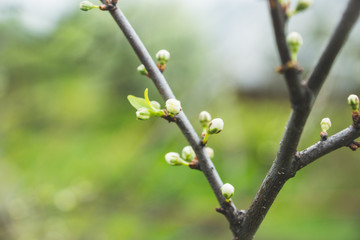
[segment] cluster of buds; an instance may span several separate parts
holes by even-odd
[[[181,153],[181,157],[180,158],[180,154],[176,152],[170,152],[165,155],[165,159],[168,164],[173,166],[177,166],[182,165],[189,166],[193,161],[197,161],[195,153],[192,147],[190,146],[185,146],[182,151]]]
[[[288,18],[296,14],[304,11],[309,8],[313,1],[311,0],[299,0],[295,8],[296,9],[291,10],[289,9],[290,1],[288,0],[283,0],[279,3],[282,4],[283,8],[285,11],[286,15]]]
[[[321,140],[323,141],[327,140],[328,136],[328,135],[327,131],[329,130],[331,126],[331,122],[329,118],[323,118],[321,122],[320,123],[321,128],[322,130],[320,134]]]
[[[177,114],[182,110],[180,101],[179,101],[175,99],[168,99],[166,102],[166,111],[165,109],[161,109],[161,106],[159,102],[155,101],[150,101],[149,97],[148,96],[148,89],[145,89],[144,96],[144,98],[142,98],[136,97],[132,95],[128,95],[128,99],[131,105],[137,110],[136,113],[137,119],[141,120],[145,120],[149,119],[154,116],[157,117],[162,117],[166,119],[175,121],[173,116]]]
[[[137,110],[136,113],[137,119],[142,120],[146,120],[154,116],[158,117],[162,117],[166,114],[164,110],[160,109],[161,107],[160,103],[156,101],[150,101],[148,95],[148,89],[145,89],[144,94],[144,98],[142,98],[136,97],[132,95],[128,95],[128,99],[131,105]]]
[[[232,196],[233,196],[235,189],[231,184],[227,183],[225,183],[221,188],[221,190],[220,188],[222,194],[226,200],[226,202],[228,202],[229,203]]]
[[[174,152],[170,152],[165,155],[165,159],[168,164],[173,166],[184,165],[188,166],[193,169],[200,169],[199,166],[198,160],[194,151],[192,147],[190,146],[185,146],[182,150],[181,154],[181,158],[179,153]],[[205,153],[209,158],[213,158],[214,156],[214,151],[213,149],[209,147],[205,147],[204,149]]]
[[[224,125],[223,119],[219,118],[212,119],[210,113],[209,113],[206,111],[202,111],[199,115],[199,120],[201,125],[203,129],[202,134],[202,143],[206,145],[209,135],[220,133],[223,129]]]
[[[353,111],[352,116],[353,121],[353,125],[355,128],[360,129],[360,121],[359,104],[359,97],[357,95],[353,94],[351,94],[348,98],[348,103],[351,107]]]

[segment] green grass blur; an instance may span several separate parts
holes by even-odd
[[[136,68],[140,63],[110,18],[106,18],[99,12],[92,15],[79,14],[65,19],[51,35],[39,36],[29,33],[13,20],[1,25],[0,62],[0,236],[0,240],[105,240],[120,239],[133,240],[144,239],[169,240],[192,239],[200,240],[231,239],[226,220],[214,210],[217,203],[203,175],[199,172],[182,167],[169,167],[163,159],[168,151],[180,151],[187,143],[175,125],[159,119],[138,122],[135,117],[135,111],[125,99],[128,94],[141,96],[145,88],[149,87],[151,99],[162,101],[150,80],[137,74]],[[201,86],[202,76],[206,63],[200,56],[206,52],[203,40],[192,28],[171,30],[171,18],[169,24],[153,27],[156,29],[139,28],[139,33],[153,55],[161,48],[169,49],[173,56],[165,73],[176,94],[182,96],[183,108],[200,133],[197,117],[200,110],[208,110],[214,116],[225,120],[225,129],[220,135],[210,137],[209,145],[215,149],[214,162],[224,181],[232,183],[237,188],[233,199],[239,208],[247,209],[275,156],[290,110],[286,97],[273,99],[239,95],[229,83],[216,91],[209,86]],[[359,239],[360,209],[359,156],[348,149],[342,149],[326,156],[302,170],[286,184],[258,232],[256,239],[269,240],[316,240]],[[318,141],[320,131],[319,122],[324,117],[331,117],[333,124],[330,135],[351,124],[351,112],[345,101],[341,103],[335,102],[316,106],[306,128],[301,144],[304,148]],[[209,98],[204,97],[204,91],[197,96],[198,87],[218,92]],[[141,24],[140,18],[132,19],[136,28]],[[160,19],[154,13],[153,20]],[[135,16],[143,14],[136,11]],[[154,35],[157,30],[162,34]]]

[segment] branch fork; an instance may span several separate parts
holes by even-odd
[[[201,170],[207,179],[220,205],[216,210],[226,217],[230,225],[234,240],[252,240],[259,227],[278,194],[288,179],[294,176],[297,171],[324,155],[344,146],[359,147],[360,143],[354,141],[360,134],[360,120],[359,113],[353,115],[353,125],[330,137],[325,141],[320,141],[312,146],[300,152],[296,151],[305,124],[317,95],[331,68],[335,58],[338,54],[358,17],[360,10],[360,0],[349,0],[349,4],[330,41],[306,83],[302,84],[298,75],[300,71],[297,65],[292,62],[286,41],[284,28],[287,20],[286,13],[277,0],[268,0],[278,49],[283,66],[278,71],[284,74],[290,97],[290,102],[294,107],[281,142],[275,161],[264,180],[256,196],[247,211],[239,211],[232,201],[227,202],[220,190],[223,183],[210,158],[205,154],[204,145],[183,111],[176,116],[176,123],[189,143],[196,153],[197,159],[189,164],[190,168]],[[117,1],[101,0],[107,6],[110,13],[125,35],[139,58],[149,72],[148,76],[151,78],[164,100],[171,98],[176,99],[172,91],[162,73],[162,69],[156,65],[140,39],[124,15],[116,5]]]

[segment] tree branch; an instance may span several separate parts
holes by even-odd
[[[350,0],[344,13],[341,19],[332,35],[325,49],[313,71],[307,81],[307,85],[309,89],[313,92],[313,95],[317,95],[327,76],[337,55],[346,41],[353,26],[356,22],[359,17],[360,9],[360,0]]]
[[[328,47],[326,48],[315,69],[309,77],[309,86],[314,93],[311,97],[309,94],[303,95],[299,93],[302,91],[297,78],[296,79],[286,77],[287,82],[290,93],[290,98],[295,98],[297,95],[302,102],[298,103],[298,100],[294,102],[299,105],[294,108],[286,127],[276,158],[249,208],[244,217],[244,221],[240,230],[237,234],[235,239],[248,240],[252,239],[278,194],[287,180],[295,175],[297,169],[294,169],[294,161],[297,147],[306,122],[318,93],[328,74],[334,60],[344,43],[346,38],[355,22],[359,14],[360,0],[350,0],[347,8],[333,35]],[[269,0],[271,16],[272,16],[275,34],[281,59],[283,63],[290,59],[285,40],[284,27],[284,16],[281,15],[281,10],[278,1],[274,0]],[[333,58],[330,61],[325,58],[327,57]],[[343,31],[342,24],[346,25]],[[341,33],[343,36],[336,36]]]
[[[223,183],[215,167],[210,159],[207,155],[196,132],[183,111],[176,115],[176,123],[187,140],[194,150],[199,161],[201,171],[203,172],[217,199],[221,207],[221,211],[229,221],[231,230],[235,232],[235,228],[239,226],[240,216],[241,215],[236,208],[233,202],[227,203],[221,192],[220,188],[222,187]],[[109,11],[115,21],[122,31],[142,63],[146,68],[150,77],[164,100],[175,97],[165,78],[158,68],[142,42],[133,28],[119,8]],[[104,0],[102,0],[105,4]]]
[[[282,65],[283,66],[287,66],[288,63],[291,62],[291,58],[286,39],[285,30],[286,18],[285,13],[280,4],[278,0],[269,0],[270,12],[272,20],[275,38]],[[288,90],[289,90],[290,100],[294,108],[302,103],[306,92],[304,86],[302,85],[298,76],[298,70],[295,68],[289,68],[284,70],[284,74]]]
[[[246,240],[252,239],[253,237],[283,186],[289,178],[293,177],[295,173],[293,170],[293,160],[305,123],[310,112],[309,108],[303,111],[297,110],[292,112],[282,139],[280,145],[276,158],[248,210],[246,213],[244,222],[242,228],[243,228],[239,233],[237,239]]]
[[[183,112],[177,115],[177,125],[193,148],[198,158],[200,167],[207,179],[221,207],[218,211],[224,214],[229,222],[235,239],[247,240],[252,239],[254,235],[281,189],[287,180],[295,175],[296,171],[302,167],[294,168],[296,161],[305,166],[319,157],[333,150],[337,146],[348,143],[352,137],[359,136],[359,130],[354,131],[351,127],[331,137],[321,145],[316,144],[300,153],[300,158],[295,158],[297,148],[304,126],[309,115],[315,99],[335,59],[359,14],[360,0],[350,0],[349,4],[327,47],[314,70],[311,74],[306,86],[302,85],[299,80],[296,69],[290,68],[285,71],[285,77],[293,109],[285,131],[275,160],[247,212],[239,212],[233,203],[227,203],[219,190],[223,183],[213,164],[206,154],[196,132]],[[109,11],[133,48],[135,52],[148,71],[150,77],[159,91],[164,100],[175,97],[164,77],[158,69],[145,47],[121,11],[117,8]],[[282,64],[285,65],[291,60],[284,31],[285,17],[277,0],[269,0],[271,14],[273,22],[276,40]],[[322,151],[315,151],[315,145],[322,147]],[[313,92],[313,96],[308,95],[307,87]],[[105,5],[107,0],[101,0]]]
[[[337,149],[345,146],[349,146],[356,138],[360,137],[360,129],[356,129],[351,124],[351,126],[341,131],[334,135],[329,137],[326,141],[320,141],[308,148],[298,153],[295,159],[296,171],[301,169],[311,163],[323,156]]]

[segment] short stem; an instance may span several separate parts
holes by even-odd
[[[207,130],[203,138],[202,139],[202,143],[205,144],[207,143],[207,140],[209,136],[209,132],[208,134]]]

